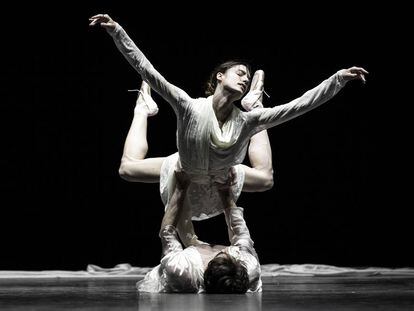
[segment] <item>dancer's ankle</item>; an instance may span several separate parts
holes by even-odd
[[[149,116],[149,113],[147,108],[145,107],[147,106],[137,104],[135,108],[134,109],[134,115],[142,116],[147,117]]]

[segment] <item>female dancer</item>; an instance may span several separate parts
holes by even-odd
[[[223,211],[223,205],[217,197],[217,183],[226,183],[229,170],[242,162],[245,156],[250,138],[261,131],[285,122],[317,107],[332,98],[350,80],[358,79],[365,81],[366,69],[355,67],[340,70],[317,86],[289,103],[271,108],[259,108],[244,112],[237,108],[233,103],[242,98],[247,89],[250,78],[250,71],[248,65],[240,62],[227,62],[217,67],[213,72],[211,78],[211,90],[215,92],[207,98],[191,98],[187,93],[170,83],[157,71],[129,37],[120,25],[112,20],[107,14],[99,14],[92,17],[90,25],[99,24],[106,29],[121,52],[147,83],[171,105],[177,115],[177,135],[178,157],[169,163],[164,161],[168,171],[165,183],[167,191],[167,202],[173,192],[175,185],[174,171],[184,171],[189,176],[190,180],[186,201],[191,207],[193,219],[202,219],[214,216]],[[246,106],[254,106],[262,94],[262,90],[252,90],[245,98]]]

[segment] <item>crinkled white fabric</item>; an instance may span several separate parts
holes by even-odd
[[[177,115],[177,145],[179,153],[179,167],[190,175],[193,184],[190,201],[194,204],[193,219],[198,220],[214,216],[223,211],[223,207],[221,201],[216,200],[216,195],[208,196],[214,192],[211,186],[213,181],[222,181],[227,179],[228,171],[231,167],[242,163],[245,157],[249,140],[254,134],[287,121],[321,105],[332,97],[346,84],[337,73],[314,88],[308,91],[300,97],[286,104],[269,108],[258,108],[248,112],[243,112],[234,106],[230,116],[220,129],[212,104],[212,96],[205,98],[192,98],[184,91],[168,82],[152,65],[119,24],[116,24],[116,28],[111,34],[118,48],[128,61],[137,71],[145,81],[171,105]],[[168,176],[162,179],[167,181],[162,187],[167,187],[167,196],[172,193],[174,184],[174,177],[171,173],[171,169],[167,166]]]
[[[150,292],[154,293],[159,292],[204,292],[204,276],[204,268],[200,254],[195,247],[191,246],[181,251],[175,251],[168,254],[161,259],[161,264],[157,266],[145,275],[144,279],[137,283],[137,289],[141,292]],[[249,277],[249,287],[248,292],[262,292],[262,283],[260,271],[260,266],[258,260],[248,252],[242,250],[236,246],[231,246],[222,250],[240,262],[247,270]]]
[[[191,246],[183,250],[170,252],[162,258],[161,263],[146,274],[143,280],[137,282],[137,290],[140,292],[150,292],[154,293],[159,292],[201,292],[203,289],[203,277],[204,269],[201,257],[199,253],[195,248]]]
[[[191,175],[193,182],[189,186],[184,204],[190,206],[191,206],[192,216],[192,220],[203,220],[217,215],[223,212],[221,200],[218,194],[217,187],[214,182],[220,180],[220,176],[211,175]],[[175,185],[174,171],[179,168],[179,157],[178,152],[174,154],[166,157],[162,165],[160,175],[160,190],[162,201],[166,207]],[[245,173],[243,169],[240,165],[235,165],[236,175],[236,180],[235,184],[232,188],[234,198],[236,202],[241,193],[245,177]]]
[[[204,291],[204,266],[201,255],[196,247],[192,246],[183,249],[178,237],[178,232],[175,227],[168,225],[161,230],[159,235],[161,240],[163,257],[160,264],[148,273],[143,280],[137,283],[137,289],[142,292],[200,292]],[[229,237],[232,245],[222,250],[240,262],[246,268],[249,278],[249,285],[248,292],[258,292],[262,291],[261,273],[260,264],[256,253],[254,249],[254,244],[243,216],[243,208],[239,207],[233,207],[225,210],[225,216],[229,231]]]
[[[161,267],[161,265],[158,265],[148,272],[142,280],[137,282],[136,287],[139,292],[149,292],[153,293],[162,292],[164,291],[163,284],[164,282],[161,281],[162,272]]]
[[[414,276],[414,267],[398,268],[376,267],[363,268],[341,267],[318,264],[290,264],[282,265],[274,263],[261,265],[262,278],[270,277],[285,276],[291,277],[312,276],[322,277],[321,276],[347,277],[352,276],[358,277],[381,276]],[[113,268],[104,268],[94,265],[88,265],[86,270],[75,271],[67,270],[44,270],[40,271],[18,270],[0,270],[0,279],[94,279],[102,279],[106,278],[115,279],[126,279],[124,278],[134,279],[139,278],[154,270],[152,267],[135,267],[126,263],[117,265]]]
[[[192,246],[188,247],[183,250],[182,246],[178,238],[178,234],[175,227],[168,225],[161,230],[159,235],[162,243],[163,256],[159,265],[145,275],[144,279],[137,283],[137,289],[141,292],[199,292],[203,285],[203,280],[204,266],[199,252]]]

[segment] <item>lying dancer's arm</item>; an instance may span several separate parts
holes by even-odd
[[[177,181],[175,189],[165,212],[161,223],[161,227],[159,235],[161,239],[162,243],[162,256],[164,256],[168,253],[174,250],[181,250],[182,246],[178,239],[177,226],[180,220],[181,216],[183,212],[183,203],[186,191],[187,191],[189,180],[185,173],[181,172],[176,172],[176,177]]]
[[[189,98],[188,94],[179,88],[168,82],[153,66],[146,57],[130,38],[123,28],[117,23],[111,19],[109,15],[105,14],[99,14],[89,18],[91,26],[99,24],[111,35],[117,47],[127,60],[148,84],[170,104],[176,113],[181,109],[185,109],[188,102],[186,99]]]
[[[260,262],[257,254],[254,248],[254,243],[251,238],[249,230],[244,219],[243,208],[237,207],[232,197],[232,192],[228,189],[225,188],[218,192],[226,207],[224,210],[226,222],[228,227],[229,239],[232,246],[236,246],[239,251],[239,254],[235,253],[235,257],[242,262],[247,271],[249,278],[249,291],[254,292],[261,291],[262,287]],[[229,254],[233,253],[230,247]]]
[[[224,188],[219,191],[221,199],[223,200],[223,205],[227,207],[224,210],[226,222],[228,227],[229,237],[230,242],[232,246],[238,246],[246,248],[254,254],[254,245],[253,241],[250,236],[250,234],[243,216],[243,208],[237,206],[233,200],[231,190]]]

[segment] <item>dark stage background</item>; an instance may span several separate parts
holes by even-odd
[[[5,12],[2,41],[1,92],[1,184],[0,269],[85,269],[88,263],[109,267],[126,262],[136,266],[152,266],[157,264],[160,254],[158,231],[163,212],[157,184],[127,183],[117,175],[124,141],[131,121],[136,95],[126,91],[140,86],[141,79],[119,52],[104,29],[88,27],[88,17],[97,13],[108,13],[122,25],[159,71],[169,80],[195,97],[203,95],[202,85],[215,65],[231,58],[243,58],[266,72],[265,88],[272,97],[264,103],[269,106],[282,104],[297,97],[340,69],[356,65],[366,68],[370,73],[367,84],[352,82],[328,103],[304,115],[270,130],[276,185],[268,192],[242,194],[238,205],[245,207],[245,216],[262,263],[315,263],[345,266],[413,266],[412,239],[410,156],[407,150],[411,145],[410,123],[405,120],[411,104],[405,97],[412,89],[401,86],[406,78],[399,73],[405,51],[395,31],[391,31],[381,16],[360,12],[352,7],[342,19],[335,11],[330,18],[303,19],[295,14],[286,23],[283,9],[272,14],[265,9],[247,8],[247,15],[225,10],[220,14],[191,7],[189,12],[169,14],[168,6],[160,12],[147,12],[137,7],[92,5],[79,7],[61,5],[53,7],[18,8]],[[161,112],[148,122],[149,157],[165,156],[175,152],[175,116],[168,104],[155,94]],[[225,220],[220,216],[196,225],[200,238],[216,243],[226,243]]]

